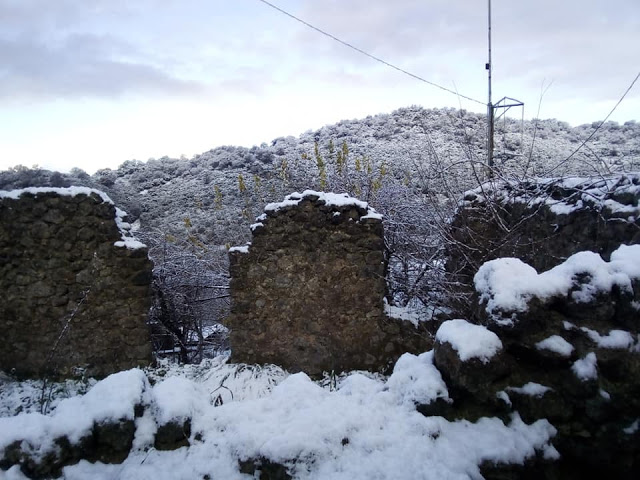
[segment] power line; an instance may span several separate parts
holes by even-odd
[[[569,161],[578,151],[588,143],[604,124],[614,112],[626,96],[632,89],[640,77],[640,73],[639,71],[634,79],[621,97],[605,118],[583,142],[565,159],[550,171],[547,173],[551,173],[562,165]]]
[[[482,105],[486,105],[485,103],[470,97],[460,94],[455,91],[427,80],[392,64],[361,49],[327,32],[322,30],[265,0],[257,0],[289,17],[343,45],[353,50],[402,73],[422,82],[430,85],[457,96]]]

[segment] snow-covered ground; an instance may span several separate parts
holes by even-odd
[[[516,414],[507,425],[497,418],[483,418],[476,422],[462,421],[450,422],[441,417],[426,417],[416,411],[415,405],[441,399],[450,401],[446,386],[434,365],[432,351],[418,356],[405,354],[398,361],[391,376],[385,377],[365,372],[353,372],[315,382],[303,373],[290,374],[274,366],[253,366],[229,364],[223,357],[195,366],[178,366],[167,364],[144,372],[136,369],[118,373],[94,384],[85,382],[91,388],[82,396],[74,396],[74,392],[81,393],[86,387],[59,389],[60,396],[70,398],[51,401],[49,415],[36,414],[39,397],[29,399],[29,391],[38,396],[41,391],[33,385],[1,379],[0,450],[17,438],[27,438],[44,447],[62,432],[72,438],[80,438],[93,420],[118,419],[141,399],[147,406],[145,415],[137,420],[134,448],[124,463],[111,465],[82,461],[76,465],[65,467],[63,474],[65,479],[184,479],[207,478],[234,479],[253,478],[240,472],[238,460],[263,457],[286,465],[295,479],[481,479],[479,465],[483,462],[521,463],[537,450],[554,459],[558,454],[549,443],[556,431],[545,419],[526,426]],[[172,418],[178,419],[192,417],[191,446],[172,451],[157,451],[152,446],[156,425]],[[24,479],[19,468],[14,466],[8,472],[0,472],[0,478]],[[19,402],[33,406],[24,408],[24,413],[12,416]]]

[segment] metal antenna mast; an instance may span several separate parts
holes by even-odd
[[[492,93],[492,79],[491,36],[491,0],[488,0],[488,61],[485,66],[488,73],[488,92],[487,115],[487,164],[490,170],[493,168],[493,134],[494,127],[493,116]]]
[[[499,118],[504,115],[512,107],[524,107],[524,103],[518,100],[508,97],[504,97],[494,105],[492,102],[492,52],[491,35],[492,31],[491,18],[491,0],[488,0],[488,62],[485,66],[488,73],[488,92],[487,115],[487,165],[489,169],[489,174],[491,177],[494,164],[494,135],[495,115],[496,109],[505,109]]]

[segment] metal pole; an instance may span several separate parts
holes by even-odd
[[[491,41],[491,0],[488,0],[488,62],[486,65],[486,69],[488,72],[488,92],[487,115],[487,164],[490,169],[493,167],[493,133],[494,135],[493,118],[492,91],[492,74]]]

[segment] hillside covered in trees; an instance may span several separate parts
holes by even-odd
[[[190,218],[191,232],[208,245],[240,242],[246,237],[247,227],[267,202],[280,200],[291,191],[309,189],[344,191],[369,201],[380,210],[384,209],[384,190],[405,187],[409,194],[418,196],[432,194],[453,195],[474,187],[482,177],[486,146],[485,116],[454,109],[430,109],[414,106],[357,120],[347,120],[293,137],[278,137],[268,144],[248,148],[229,146],[218,147],[190,158],[168,158],[125,161],[117,170],[103,169],[90,176],[77,168],[66,174],[19,166],[0,173],[0,188],[9,189],[30,186],[65,186],[78,184],[101,188],[125,208],[134,221],[139,218],[143,232],[158,229],[175,234],[185,233],[184,217]],[[640,168],[640,125],[633,121],[620,125],[614,122],[607,122],[577,153],[572,154],[592,133],[599,122],[574,127],[557,120],[518,121],[507,117],[496,125],[495,155],[500,174],[511,178],[592,175],[634,171]]]

